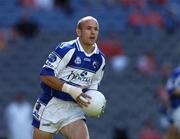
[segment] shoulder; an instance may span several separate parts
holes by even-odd
[[[174,73],[180,74],[180,67],[177,67],[174,71]]]
[[[93,65],[95,65],[99,67],[100,69],[104,70],[106,64],[105,55],[98,49],[97,48],[95,55],[92,57],[95,58],[91,61],[93,61]]]
[[[101,56],[104,60],[106,59],[104,53],[99,49],[98,49]]]
[[[171,75],[172,78],[178,78],[176,77],[180,76],[180,67],[178,67],[175,69],[174,70]]]
[[[103,58],[104,59],[105,59],[105,55],[101,50],[98,45],[99,44],[95,44],[96,48],[96,54],[100,54],[98,55]]]
[[[98,47],[97,52],[97,54],[102,61],[104,63],[105,63],[105,59],[106,59],[104,54]]]
[[[71,50],[74,49],[74,51],[77,47],[76,42],[76,40],[71,40],[73,41],[63,42],[58,45],[56,46],[58,47],[56,47],[54,52],[60,57],[65,57],[63,56]]]

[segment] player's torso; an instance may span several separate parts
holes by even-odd
[[[60,73],[56,73],[56,77],[58,77],[58,78],[74,84],[86,86],[90,85],[92,82],[93,77],[97,71],[100,67],[102,63],[102,59],[100,55],[98,54],[93,54],[89,56],[88,56],[84,53],[80,51],[76,50],[75,51],[72,56],[69,62],[66,67],[62,69],[62,70],[58,72]]]
[[[96,89],[97,89],[98,85],[103,74],[103,70],[105,66],[105,60],[102,54],[96,46],[94,50],[91,54],[87,54],[82,48],[79,43],[78,40],[72,40],[74,41],[66,42],[62,43],[56,47],[56,49],[49,55],[43,68],[40,74],[41,75],[55,76],[57,78],[75,86],[83,86],[87,88]],[[45,84],[45,83],[41,82],[41,87],[43,91],[43,93],[40,99],[42,101],[47,103],[52,97],[55,97],[61,99],[70,101],[74,101],[72,97],[66,93],[52,88]]]

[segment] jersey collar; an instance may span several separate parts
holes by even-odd
[[[77,44],[78,51],[81,51],[85,53],[85,55],[90,56],[94,54],[98,54],[99,52],[96,42],[93,46],[95,47],[95,48],[92,53],[88,54],[88,52],[87,54],[80,43],[79,38],[79,36],[76,40],[76,44]]]

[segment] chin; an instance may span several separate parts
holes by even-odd
[[[96,43],[90,43],[92,44],[88,44],[91,46],[95,44]]]
[[[90,43],[86,43],[86,45],[90,46],[94,45],[95,42],[88,42]]]
[[[97,42],[93,41],[92,41],[88,44],[93,45]]]

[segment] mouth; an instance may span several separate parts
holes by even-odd
[[[89,40],[95,40],[95,37],[93,36],[89,38],[91,39]]]

